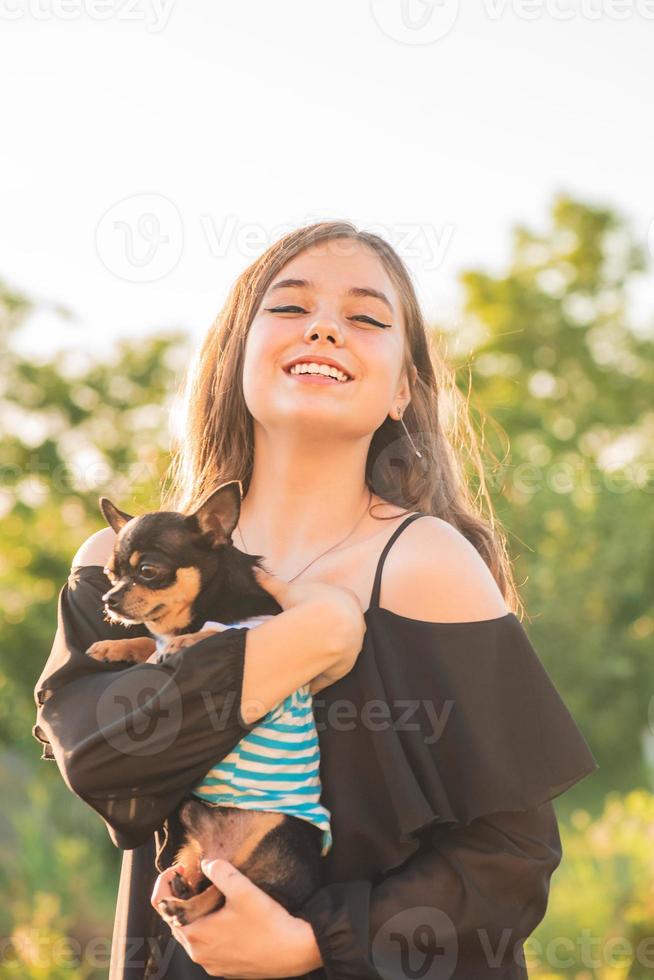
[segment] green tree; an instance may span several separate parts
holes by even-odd
[[[93,937],[110,937],[120,858],[98,817],[66,788],[55,763],[41,761],[39,746],[30,733],[35,719],[33,688],[47,658],[56,628],[58,593],[67,578],[74,553],[85,538],[106,524],[97,504],[99,496],[108,495],[121,507],[139,512],[158,507],[160,481],[168,462],[168,419],[189,353],[189,337],[176,331],[117,344],[111,355],[101,362],[89,355],[67,350],[40,358],[23,355],[17,340],[33,308],[27,298],[0,284],[0,334],[5,351],[0,372],[0,457],[3,466],[0,499],[0,588],[2,595],[0,700],[0,792],[4,801],[0,829],[0,886],[7,899],[0,911],[0,929],[22,949],[19,975],[34,978],[105,976],[106,968],[88,972],[89,964],[40,965],[31,939],[39,936],[50,950],[67,937],[82,947]],[[13,965],[6,975],[17,976]]]
[[[527,611],[525,624],[544,662],[589,741],[601,767],[595,775],[568,795],[571,802],[603,789],[653,785],[643,755],[643,736],[652,734],[651,701],[654,690],[654,610],[651,585],[654,580],[654,439],[654,331],[640,337],[629,323],[628,286],[646,269],[645,256],[623,219],[614,212],[560,195],[552,203],[549,228],[539,233],[520,226],[513,231],[512,254],[506,271],[498,276],[472,269],[460,276],[465,300],[461,329],[444,331],[462,390],[472,389],[471,405],[490,454],[498,461],[488,478],[500,517],[508,529],[509,544]],[[471,352],[461,350],[461,336],[473,347]],[[483,424],[486,412],[498,425]]]

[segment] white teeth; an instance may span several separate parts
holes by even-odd
[[[305,362],[291,366],[289,374],[302,374],[306,373],[313,374],[320,374],[332,377],[341,382],[345,382],[349,380],[348,376],[334,367],[324,364],[319,364],[315,362]]]

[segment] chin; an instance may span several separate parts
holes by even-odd
[[[123,625],[134,625],[142,622],[141,620],[130,618],[126,615],[112,610],[106,610],[106,618],[112,622]]]

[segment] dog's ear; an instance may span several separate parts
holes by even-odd
[[[117,509],[109,499],[105,497],[100,497],[99,502],[100,508],[107,522],[117,534],[126,523],[133,519],[131,515]]]
[[[195,529],[199,528],[201,532],[209,534],[213,538],[214,546],[230,541],[239,518],[242,494],[242,485],[240,480],[227,482],[211,493],[199,506],[194,513],[186,517],[186,521]]]

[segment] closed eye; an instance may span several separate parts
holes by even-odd
[[[383,323],[367,315],[360,315],[351,317],[351,319],[356,320],[361,320],[365,322],[368,322],[386,329],[391,327],[393,325],[389,324]]]
[[[267,308],[265,311],[275,313],[306,313],[307,311],[298,306],[291,305],[289,306],[285,306],[273,308]],[[390,327],[393,325],[381,322],[367,315],[358,315],[348,318],[352,320],[360,320],[364,322],[367,322],[385,329]]]

